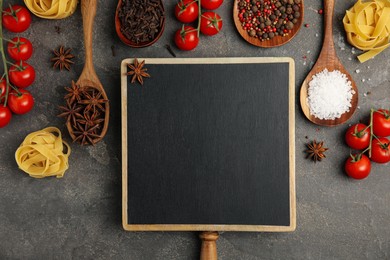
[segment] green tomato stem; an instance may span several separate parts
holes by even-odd
[[[371,156],[372,152],[371,152],[373,136],[374,136],[373,131],[373,114],[375,110],[373,109],[371,109],[370,116],[370,140],[369,147],[366,149],[369,149],[369,158],[371,158]]]
[[[197,35],[199,39],[200,34],[201,18],[202,14],[201,5],[201,0],[197,0],[198,2],[198,10],[199,8],[198,15],[198,20]]]
[[[2,17],[3,13],[1,11],[0,13],[0,51],[3,63],[4,72],[6,80],[6,92],[5,96],[4,105],[5,107],[7,104],[9,91],[9,87],[10,85],[8,73],[7,62],[3,46],[3,38]],[[0,0],[0,7],[2,11],[3,7],[3,0]]]

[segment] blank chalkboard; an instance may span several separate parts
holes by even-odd
[[[218,58],[196,59],[143,59],[152,78],[146,78],[142,86],[138,83],[131,83],[131,77],[126,75],[128,63],[133,63],[133,59],[125,59],[121,64],[122,124],[123,225],[126,230],[187,230],[210,231],[293,231],[296,225],[295,214],[294,93],[294,61],[289,58]]]

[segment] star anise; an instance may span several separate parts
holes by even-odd
[[[64,98],[70,101],[70,103],[74,103],[74,101],[80,102],[79,101],[81,100],[81,96],[83,92],[78,85],[77,86],[73,80],[72,82],[72,86],[70,87],[65,87],[65,90],[69,93],[67,94],[66,94]]]
[[[69,72],[71,64],[75,64],[74,63],[71,59],[73,59],[75,56],[71,54],[71,48],[67,49],[66,50],[64,46],[60,46],[58,50],[53,50],[54,56],[51,60],[53,63],[54,61],[53,68],[55,68],[59,67],[60,71],[61,70],[64,68],[66,68]]]
[[[320,161],[324,158],[326,158],[324,152],[328,150],[329,149],[324,147],[324,142],[322,141],[317,143],[315,139],[312,143],[307,144],[307,146],[308,150],[306,150],[307,156],[307,158],[311,158],[315,162]]]
[[[100,124],[105,121],[104,120],[103,118],[99,118],[99,114],[96,110],[95,112],[91,113],[90,112],[84,113],[84,117],[76,120],[78,122],[83,125],[87,125],[90,127],[97,125],[99,126],[94,130],[96,130],[100,128]],[[96,131],[95,132],[96,134]]]
[[[73,103],[73,104],[68,100],[66,100],[66,107],[64,106],[59,106],[60,110],[62,110],[62,113],[57,116],[60,117],[65,117],[67,122],[72,121],[70,122],[74,125],[76,125],[77,118],[81,118],[83,117],[79,112],[83,108],[76,103]]]
[[[77,123],[76,128],[73,132],[74,135],[76,136],[74,140],[72,141],[80,143],[82,145],[90,144],[94,145],[96,143],[95,139],[99,138],[101,136],[93,132],[99,126],[97,125],[91,127],[86,124],[84,125]]]
[[[137,58],[135,58],[133,64],[127,64],[127,65],[130,70],[126,74],[132,76],[131,83],[133,83],[137,80],[142,86],[143,84],[143,78],[149,78],[150,76],[146,71],[148,70],[142,66],[146,65],[145,64],[145,60],[143,60],[140,64]]]
[[[102,94],[103,93],[99,91],[95,91],[95,89],[92,89],[92,91],[84,91],[84,99],[80,100],[78,104],[82,104],[86,105],[84,112],[85,113],[93,109],[94,113],[96,111],[96,107],[100,109],[100,110],[104,112],[105,110],[105,108],[101,105],[107,103],[108,101],[107,99],[101,98]]]

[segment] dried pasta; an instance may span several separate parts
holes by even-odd
[[[25,4],[32,13],[39,17],[47,19],[60,19],[65,18],[73,14],[77,6],[77,0],[24,0]]]
[[[347,34],[347,38],[349,43],[357,48],[368,52],[366,52],[358,56],[359,61],[362,63],[374,57],[387,48],[390,44],[390,0],[375,0],[365,1],[359,0],[350,10],[347,10],[343,20],[344,27]]]
[[[49,127],[42,130],[35,132],[29,134],[17,150],[15,154],[15,158],[19,168],[34,178],[42,178],[52,176],[59,178],[63,177],[64,173],[68,168],[68,158],[71,152],[71,150],[68,144],[62,140],[60,129],[53,127]],[[63,153],[65,149],[66,153]]]

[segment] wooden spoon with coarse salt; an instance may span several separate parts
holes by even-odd
[[[325,21],[323,45],[318,59],[301,86],[300,95],[300,100],[302,111],[309,120],[315,124],[325,126],[335,126],[343,123],[352,117],[357,107],[358,101],[358,90],[354,81],[350,75],[343,66],[337,56],[333,40],[333,17],[335,1],[333,0],[324,0],[324,9]],[[337,70],[346,75],[352,86],[352,88],[355,92],[352,98],[349,112],[342,114],[341,117],[333,120],[328,120],[320,119],[311,114],[307,103],[308,91],[308,85],[314,75],[324,70],[324,69],[328,69],[328,71],[332,71]]]

